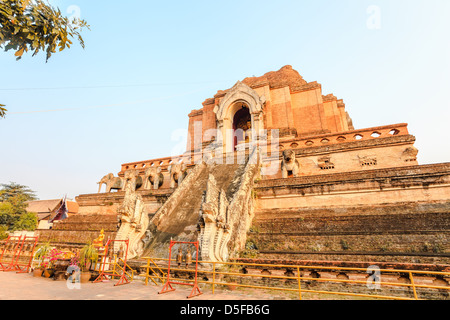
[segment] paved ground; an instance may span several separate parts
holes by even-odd
[[[192,290],[192,286],[186,286],[174,285],[175,291],[163,294],[157,294],[163,288],[150,283],[146,286],[142,280],[135,280],[129,284],[118,286],[113,286],[117,281],[110,281],[99,283],[93,283],[79,284],[79,288],[74,288],[75,284],[71,284],[64,281],[56,281],[42,277],[33,277],[32,274],[18,274],[14,272],[0,272],[0,300],[185,300]],[[214,295],[209,288],[208,290],[204,290],[202,295],[189,299],[189,301],[198,300],[271,300],[275,297],[269,293],[254,291],[238,291],[216,290]]]
[[[55,281],[50,279],[33,277],[32,274],[19,274],[12,272],[0,272],[0,301],[7,302],[6,308],[14,308],[11,300],[19,300],[18,309],[10,309],[16,311],[24,317],[29,314],[32,318],[36,316],[36,310],[47,312],[51,315],[59,309],[66,318],[69,310],[73,310],[73,315],[79,316],[81,305],[54,303],[54,301],[71,300],[79,300],[94,301],[91,309],[82,310],[87,315],[98,307],[103,318],[117,318],[124,306],[119,300],[129,303],[133,300],[144,300],[146,310],[152,315],[157,311],[167,318],[179,318],[183,316],[189,316],[226,319],[255,317],[271,319],[294,314],[300,310],[305,314],[309,308],[316,313],[319,307],[322,316],[329,312],[330,318],[335,317],[337,310],[342,310],[342,305],[323,305],[324,301],[315,301],[322,303],[318,305],[310,302],[296,300],[295,294],[285,295],[268,291],[247,289],[249,290],[221,291],[217,290],[214,296],[210,290],[205,290],[202,295],[190,299],[186,299],[191,287],[178,285],[176,291],[164,294],[157,294],[163,287],[150,284],[146,286],[143,281],[137,280],[125,285],[114,287],[115,281],[81,284],[80,288],[72,288],[64,281]],[[364,307],[373,315],[379,312],[380,317],[385,316],[385,308],[368,305]],[[411,304],[406,308],[396,308],[402,312],[401,316],[405,318],[405,311],[411,312],[411,316],[418,313]],[[38,300],[39,305],[21,304],[20,300]],[[95,303],[106,300],[110,301],[109,305]],[[48,301],[49,306],[41,305],[43,299]],[[312,301],[320,297],[312,296]],[[142,310],[142,305],[137,309],[128,310]],[[435,304],[432,309],[437,309]],[[150,300],[154,300],[149,304]]]

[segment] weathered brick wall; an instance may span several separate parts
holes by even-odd
[[[37,230],[36,232],[39,237],[39,242],[43,243],[50,242],[51,244],[60,246],[69,245],[81,246],[95,239],[99,236],[101,230],[104,229],[105,240],[109,238],[114,239],[117,231],[118,220],[116,216],[112,215],[82,215],[72,215],[63,221],[55,222],[52,229],[48,230]]]
[[[410,231],[415,231],[423,233],[446,231],[450,230],[450,214],[446,212],[412,213],[405,212],[398,214],[392,214],[386,211],[386,214],[348,215],[314,216],[292,217],[266,219],[262,221],[255,220],[254,226],[258,228],[260,233],[265,234],[283,234],[287,235],[294,234],[301,234],[306,235],[310,234],[325,235],[353,234],[357,235],[372,234],[406,233]],[[442,206],[448,206],[448,203]]]
[[[76,196],[76,200],[79,205],[79,213],[83,215],[110,215],[117,216],[117,210],[120,206],[124,197],[125,192],[112,192],[110,193],[87,194]],[[139,193],[142,197],[145,203],[145,210],[149,213],[155,213],[159,208],[167,199],[173,191],[172,189],[161,189],[157,190],[139,190]]]
[[[248,239],[256,245],[261,257],[268,258],[274,258],[282,256],[297,259],[364,261],[394,261],[432,263],[450,263],[450,245],[448,233],[450,219],[448,214],[431,213],[427,214],[390,215],[382,216],[352,216],[339,219],[332,217],[315,220],[311,217],[303,219],[295,218],[291,220],[287,219],[282,219],[275,224],[271,221],[254,223],[253,230]]]
[[[69,230],[54,230],[38,230],[39,242],[42,243],[50,242],[52,245],[60,247],[71,246],[80,247],[89,242],[91,242],[99,236],[100,232],[99,230],[95,231]],[[105,239],[114,239],[116,232],[105,232]]]
[[[428,202],[448,200],[450,192],[450,162],[442,164],[365,170],[352,172],[307,176],[285,179],[260,180],[255,190],[257,196],[256,207],[264,209],[313,208],[360,206],[369,205],[373,206],[385,203],[400,204],[406,202],[424,201]]]
[[[298,259],[365,261],[393,261],[433,263],[450,263],[450,200],[448,185],[450,175],[449,164],[434,165],[387,169],[287,179],[263,180],[256,185],[256,214],[248,240],[256,245],[261,257],[274,258],[281,256]]]

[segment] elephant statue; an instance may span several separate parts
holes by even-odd
[[[183,163],[177,163],[172,165],[168,168],[170,176],[170,188],[174,188],[178,185],[180,184],[187,174],[187,165]]]
[[[124,184],[123,189],[125,190],[126,187],[131,183],[134,190],[141,188],[144,182],[141,176],[140,177],[138,171],[133,170],[129,170],[125,172],[124,177]]]
[[[110,193],[112,189],[113,190],[122,190],[124,186],[124,182],[121,177],[116,177],[111,173],[110,173],[106,175],[96,184],[99,184],[99,188],[98,193],[100,193],[103,184],[107,185],[106,186],[106,193]]]
[[[148,168],[145,172],[144,179],[144,189],[151,189],[153,185],[153,189],[159,189],[162,185],[164,181],[164,176],[162,173],[162,168],[160,167],[150,167],[152,168]]]

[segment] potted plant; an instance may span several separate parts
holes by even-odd
[[[34,260],[39,261],[39,265],[35,268],[33,272],[34,276],[42,276],[43,270],[47,267],[47,263],[44,262],[47,257],[48,252],[50,251],[51,247],[50,243],[46,243],[44,244],[39,246],[36,251],[34,256]]]
[[[44,260],[51,248],[51,247],[50,243],[46,243],[41,245],[37,248],[37,249],[34,255],[34,260],[39,260],[41,263]]]
[[[46,267],[43,271],[43,276],[46,278],[51,278],[49,277],[53,276],[54,272],[53,269],[47,267],[47,269]]]
[[[47,263],[43,262],[41,262],[33,271],[33,276],[36,277],[41,277],[43,274],[43,272],[46,267]]]
[[[81,275],[80,277],[81,283],[85,283],[89,281],[92,275],[90,271],[91,266],[92,264],[97,262],[98,258],[98,251],[96,247],[90,242],[89,242],[80,250],[79,257],[79,265],[81,269]]]

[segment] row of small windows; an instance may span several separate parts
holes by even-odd
[[[151,162],[149,165],[145,163],[132,165],[130,166],[126,166],[125,169],[129,169],[132,168],[136,169],[140,168],[153,167],[156,165],[156,166],[160,166],[164,164],[164,161],[161,161],[157,162]],[[167,164],[169,164],[169,165],[173,163],[173,160],[169,160]]]
[[[370,136],[374,138],[377,138],[381,136],[380,132],[374,131]],[[341,142],[345,141],[348,139],[344,136],[340,136],[336,138],[336,141]],[[352,139],[359,140],[363,139],[363,135],[359,134],[355,134]],[[389,132],[390,135],[397,135],[401,132],[400,131],[396,129],[394,129]],[[305,146],[310,146],[314,145],[314,141],[309,140],[305,142]],[[325,139],[320,140],[320,143],[325,144],[329,143],[331,141],[327,138],[323,138]],[[296,148],[300,145],[299,144],[295,142],[291,144],[290,143],[290,148]],[[280,148],[282,149],[285,147],[282,145],[280,145]]]

